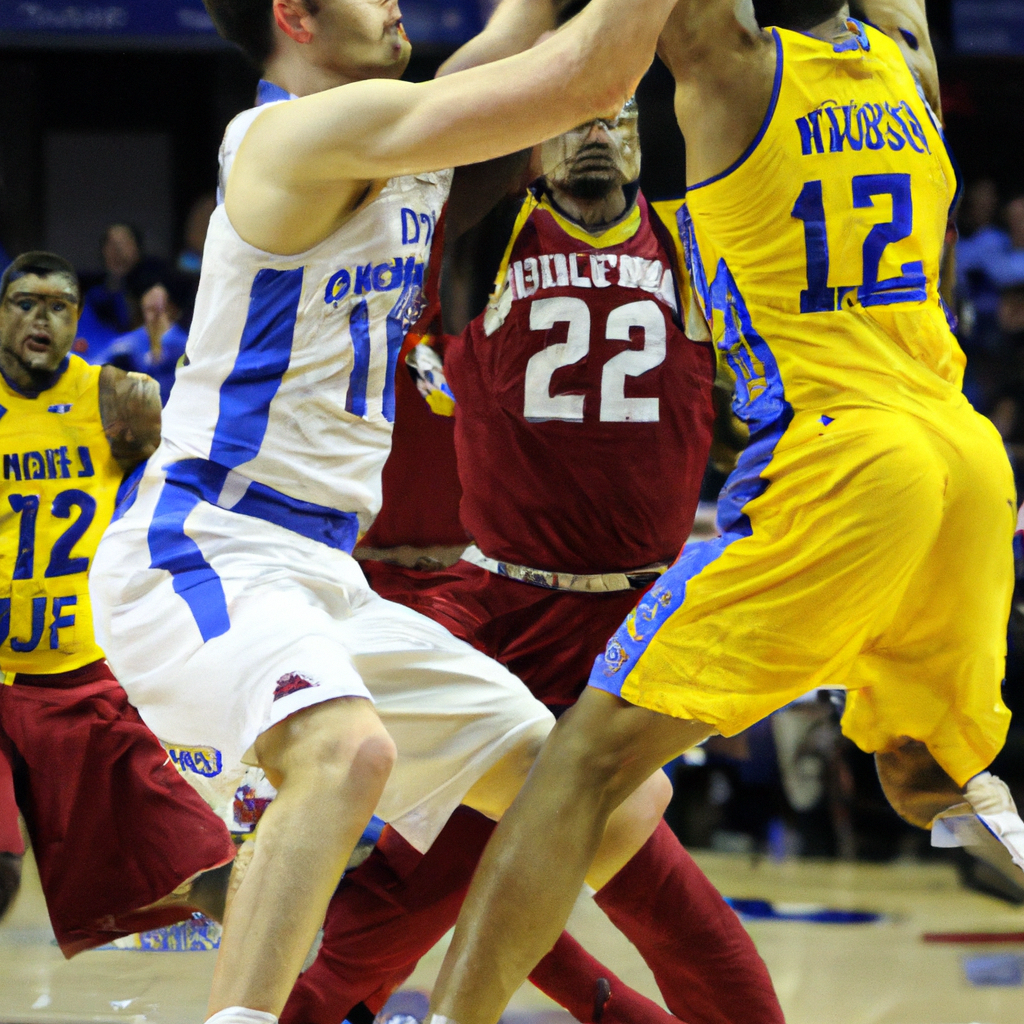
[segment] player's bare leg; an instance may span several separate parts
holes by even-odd
[[[588,687],[575,707],[561,719],[540,755],[518,799],[503,818],[485,852],[464,905],[451,946],[434,989],[431,1012],[462,1024],[495,1024],[509,999],[541,957],[551,948],[563,928],[598,849],[611,814],[664,763],[708,736],[714,730],[704,723],[680,720],[633,706],[605,692]]]
[[[395,747],[369,701],[361,698],[343,698],[319,704],[292,715],[262,735],[256,743],[256,755],[278,794],[262,818],[253,860],[232,902],[227,918],[209,1004],[209,1014],[237,1006],[279,1015],[311,945],[350,854],[378,802],[395,758]]]
[[[986,771],[969,780],[962,788],[943,770],[923,743],[902,736],[889,749],[876,754],[876,764],[883,789],[891,805],[905,820],[933,832],[933,845],[967,847],[976,855],[1010,876],[1019,887],[1024,869],[1024,825],[1008,788],[1002,780]]]
[[[903,819],[923,829],[928,829],[936,815],[963,801],[963,791],[935,760],[923,743],[903,737],[886,750],[875,754],[877,771],[882,788],[891,806]]]
[[[601,889],[646,843],[662,818],[672,795],[672,787],[664,773],[656,770],[614,810],[609,818],[599,846],[586,875],[586,882],[596,890]],[[502,817],[522,787],[549,733],[547,725],[540,725],[527,741],[496,764],[476,783],[463,800],[464,804],[495,820]]]

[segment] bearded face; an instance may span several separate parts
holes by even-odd
[[[544,143],[541,148],[542,173],[548,183],[577,198],[584,200],[602,199],[616,189],[637,179],[640,171],[640,149],[638,133],[638,113],[635,98],[630,98],[614,120],[599,119],[580,126]]]

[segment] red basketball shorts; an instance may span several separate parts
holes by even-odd
[[[360,563],[373,589],[388,600],[411,607],[502,664],[523,681],[536,698],[556,712],[574,704],[586,684],[597,656],[642,594],[637,590],[598,594],[551,590],[502,577],[462,560],[442,571],[427,572],[374,561]]]
[[[19,807],[25,818],[53,928],[66,957],[134,932],[162,926],[190,917],[193,907],[179,906],[143,911],[196,874],[231,861],[235,850],[225,826],[171,764],[166,752],[145,726],[103,660],[60,675],[19,675],[12,686],[0,686],[0,852],[22,853],[17,817]]]

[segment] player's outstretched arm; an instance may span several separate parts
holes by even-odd
[[[151,455],[159,445],[161,433],[161,406],[159,384],[146,374],[125,371],[110,365],[102,367],[99,383],[99,394],[101,421],[115,459],[126,472]]]
[[[506,59],[420,84],[375,80],[349,84],[271,108],[253,123],[239,151],[227,186],[227,212],[246,242],[275,251],[301,251],[274,246],[279,224],[301,215],[308,219],[314,204],[338,202],[336,217],[342,216],[371,181],[483,161],[531,146],[594,117],[617,113],[650,64],[659,32],[674,0],[595,0],[565,28],[535,48]]]
[[[668,20],[658,44],[658,52],[676,80],[675,112],[687,145],[687,183],[695,184],[723,171],[738,159],[759,131],[770,101],[775,67],[775,53],[771,37],[760,29],[755,20],[752,0],[679,0]]]
[[[910,68],[917,76],[929,104],[941,121],[941,102],[936,59],[930,38],[926,9],[926,0],[861,0],[861,5],[868,20],[895,40],[902,50]]]
[[[493,12],[484,30],[454,53],[439,69],[436,78],[516,55],[534,46],[541,37],[554,30],[569,5],[585,6],[588,0],[502,0]],[[483,218],[522,178],[529,159],[529,149],[492,160],[459,167],[448,201],[445,228],[446,245],[450,245]]]
[[[559,4],[554,0],[501,0],[491,16],[484,30],[460,48],[442,64],[437,73],[439,77],[513,56],[531,47],[541,35],[555,28]]]

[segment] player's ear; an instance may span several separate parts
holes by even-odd
[[[290,38],[301,44],[305,44],[311,42],[313,35],[310,29],[311,14],[302,0],[273,0],[273,15],[278,28]]]

